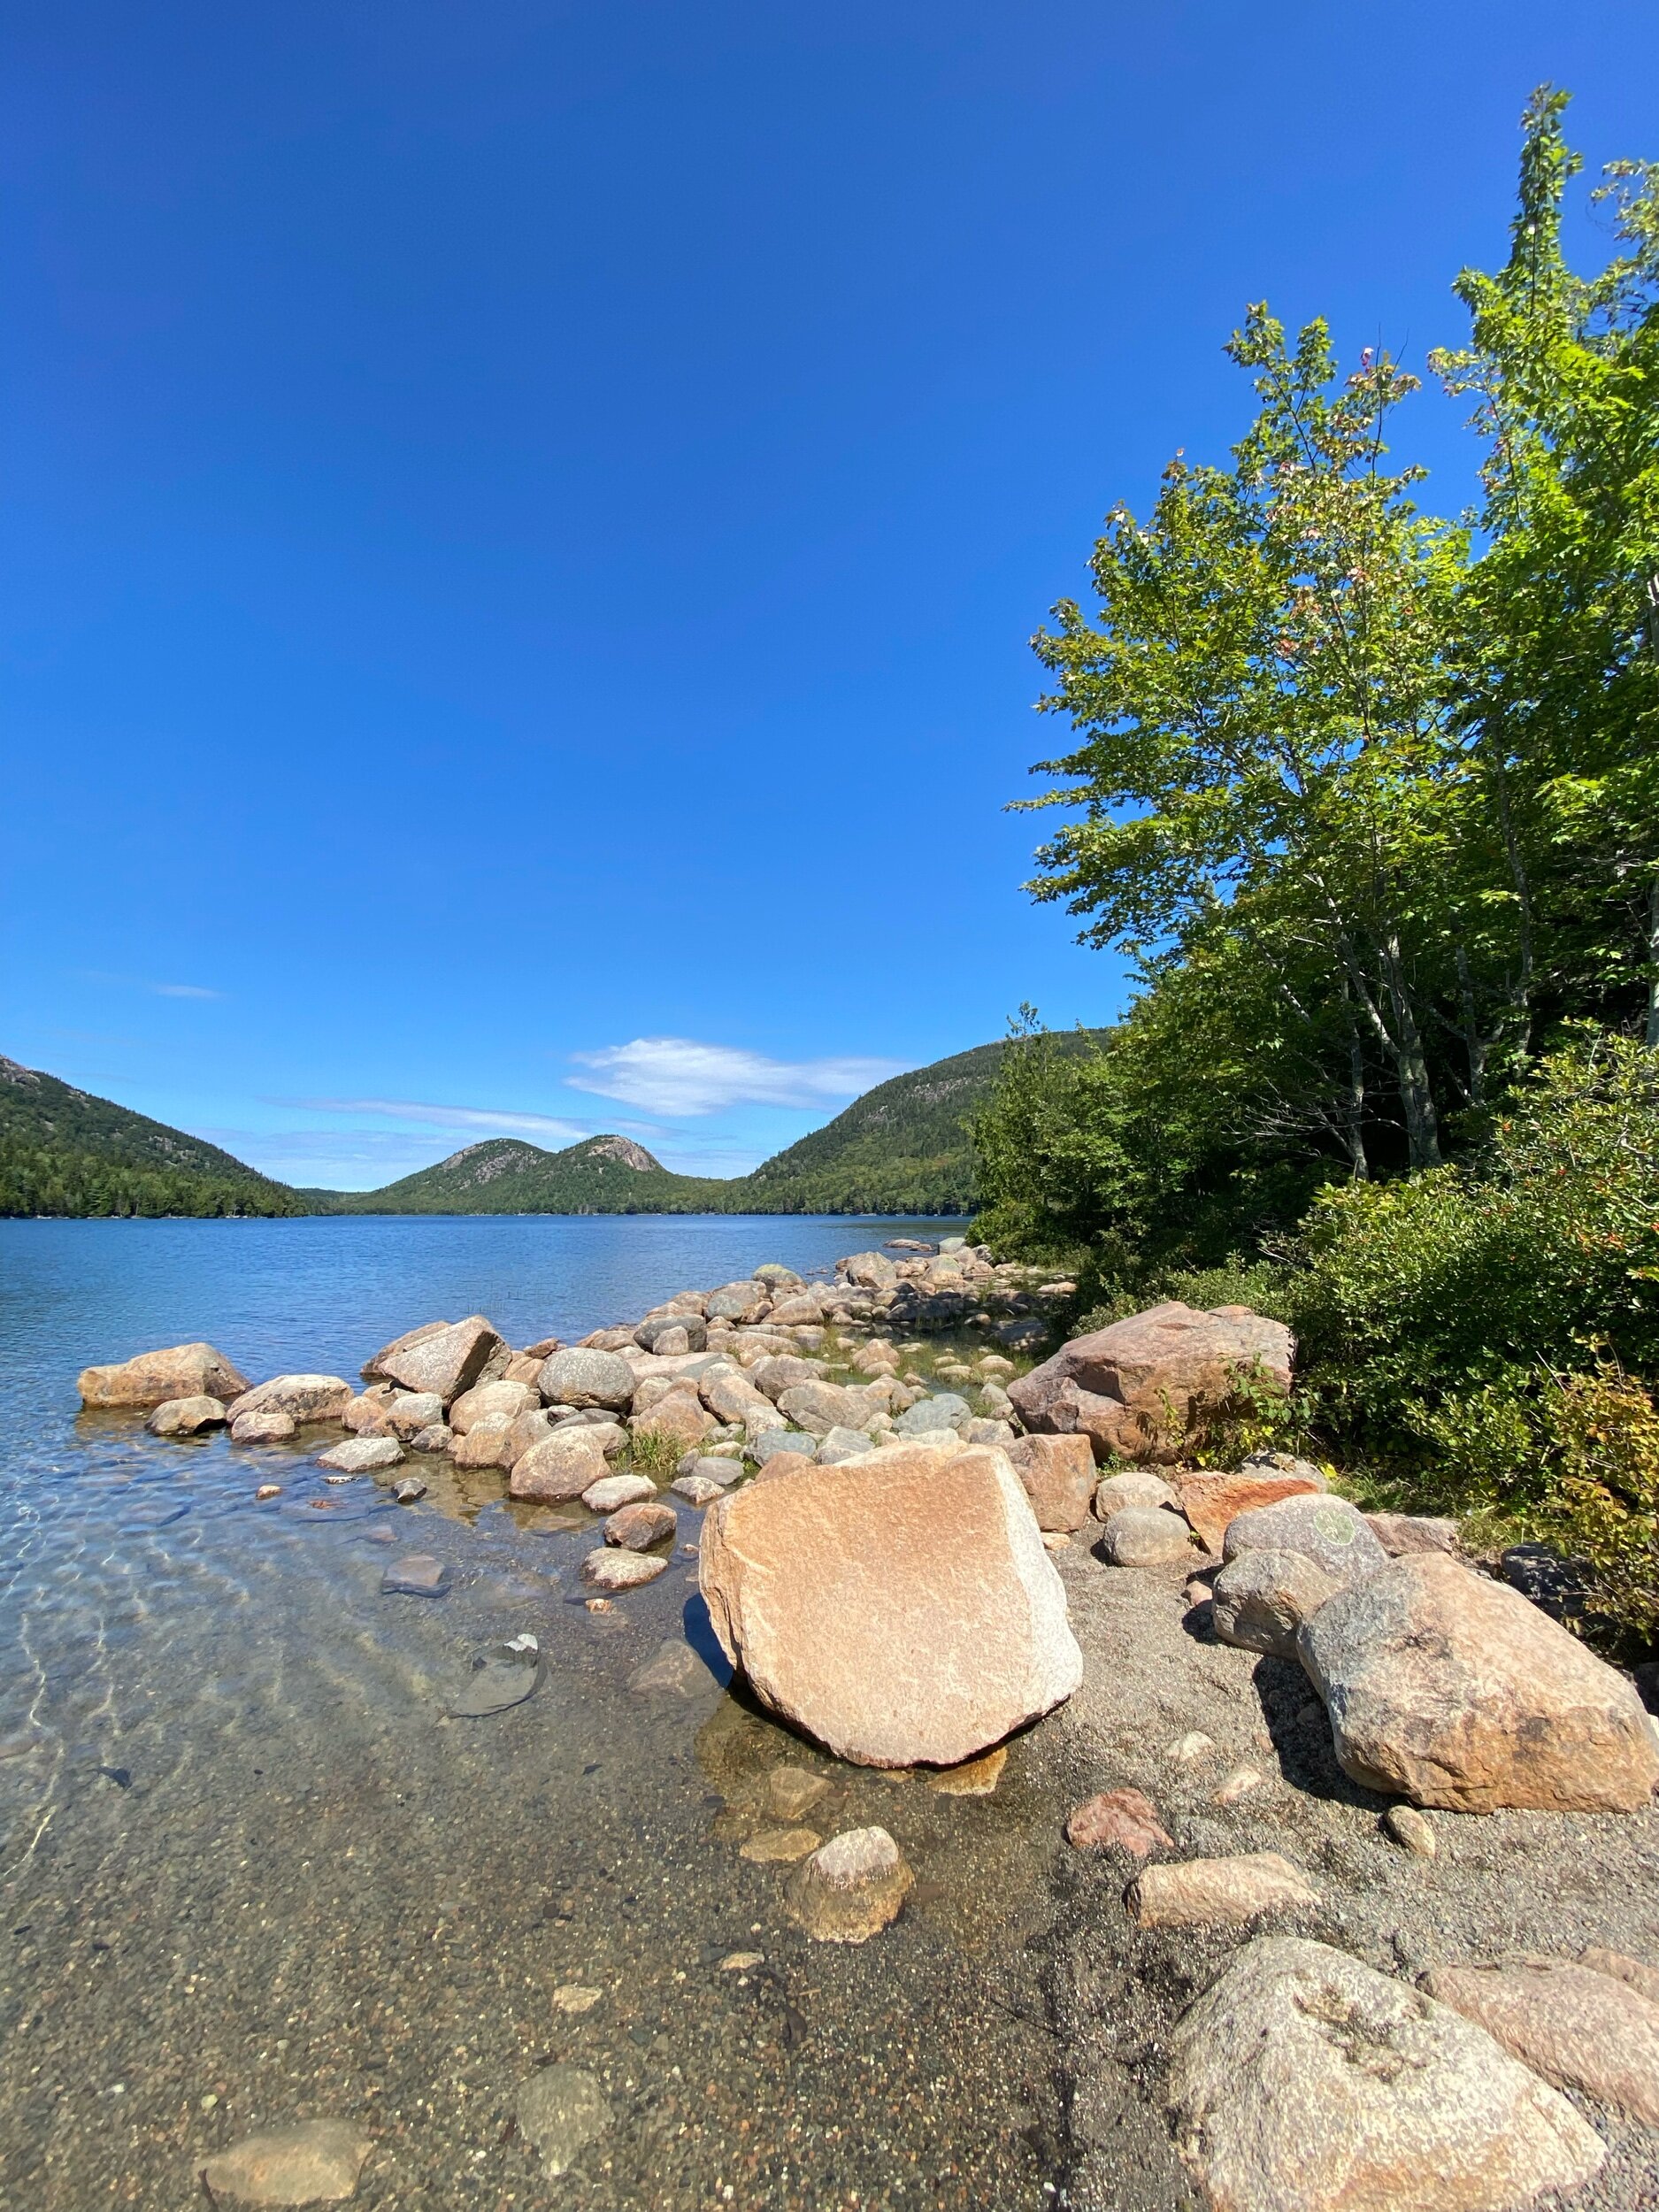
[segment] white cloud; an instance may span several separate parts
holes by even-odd
[[[566,1120],[533,1113],[443,1106],[425,1102],[373,1099],[311,1099],[296,1102],[311,1110],[372,1115],[439,1127],[549,1137],[567,1145],[590,1133],[585,1127]]]
[[[155,995],[175,998],[200,1000],[218,1000],[227,995],[218,989],[186,984],[156,982],[146,987]]]
[[[849,1056],[786,1064],[748,1050],[677,1038],[640,1038],[626,1044],[572,1056],[588,1073],[567,1079],[572,1087],[670,1117],[703,1115],[744,1102],[809,1109],[854,1096],[906,1069],[908,1063]]]

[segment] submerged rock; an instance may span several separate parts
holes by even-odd
[[[1173,2035],[1167,2096],[1179,2149],[1217,2212],[1510,2212],[1546,2190],[1570,2190],[1595,2174],[1606,2155],[1598,2137],[1564,2099],[1453,2010],[1325,1945],[1292,1937],[1265,1937],[1247,1945],[1217,1982],[1185,2013]]]
[[[383,1574],[380,1586],[383,1594],[415,1594],[434,1597],[444,1594],[449,1586],[449,1576],[448,1567],[434,1555],[426,1554],[407,1555],[388,1565]]]
[[[230,1421],[229,1431],[231,1440],[238,1445],[257,1445],[288,1441],[297,1433],[297,1425],[291,1415],[276,1409],[268,1409],[242,1413]]]
[[[596,2078],[587,2070],[565,2064],[546,2066],[520,2085],[514,2108],[520,2133],[540,2152],[544,2173],[554,2179],[566,2173],[584,2148],[611,2125],[613,2114]]]
[[[165,1401],[151,1411],[144,1425],[151,1433],[163,1438],[193,1436],[207,1429],[223,1426],[227,1425],[227,1409],[220,1400],[205,1394]]]
[[[859,1460],[746,1486],[710,1508],[702,1530],[700,1580],[719,1642],[763,1701],[849,1760],[879,1766],[960,1763],[1067,1698],[1081,1680],[1082,1659],[1067,1622],[1064,1594],[1017,1477],[1002,1452],[958,1447],[953,1456],[898,1446]]]
[[[668,1563],[665,1557],[608,1548],[588,1554],[581,1565],[582,1580],[600,1592],[618,1592],[642,1586],[664,1572]]]
[[[356,1395],[350,1384],[338,1376],[304,1373],[284,1375],[271,1379],[230,1401],[226,1410],[233,1425],[249,1414],[280,1413],[288,1417],[296,1425],[319,1425],[337,1422]]]
[[[199,2174],[215,2197],[254,2205],[294,2206],[344,2201],[355,2194],[362,2167],[372,2146],[372,2138],[355,2124],[330,2119],[318,2119],[250,2136],[202,2162]]]
[[[861,1945],[895,1919],[915,1878],[889,1832],[875,1826],[844,1832],[811,1852],[791,1878],[786,1894],[790,1911],[812,1939]]]
[[[532,1637],[494,1647],[478,1660],[465,1686],[448,1709],[452,1717],[467,1718],[489,1717],[526,1701],[537,1690],[544,1675],[544,1663]]]
[[[1298,1632],[1298,1650],[1330,1713],[1338,1761],[1352,1780],[1425,1805],[1483,1812],[1509,1806],[1555,1810],[1633,1811],[1647,1807],[1659,1778],[1659,1741],[1632,1685],[1518,1594],[1435,1553],[1398,1558],[1329,1600]]]
[[[403,1457],[403,1448],[395,1437],[356,1437],[318,1455],[317,1465],[341,1474],[357,1474],[383,1471],[402,1463]]]
[[[210,1396],[227,1405],[248,1391],[247,1379],[212,1345],[199,1341],[143,1353],[115,1364],[88,1366],[78,1376],[77,1387],[83,1407],[110,1409],[150,1409],[174,1400]]]

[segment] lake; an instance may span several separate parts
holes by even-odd
[[[381,1342],[426,1319],[484,1311],[515,1344],[633,1318],[679,1288],[712,1286],[775,1258],[809,1275],[889,1235],[959,1233],[961,1225],[795,1217],[516,1217],[0,1223],[0,1847],[5,1910],[0,1958],[0,2204],[55,2211],[201,2205],[200,2162],[253,2128],[335,2116],[374,2139],[355,2202],[382,2208],[1052,2205],[1053,2052],[1030,1941],[1048,1924],[1059,1777],[1043,1730],[1018,1741],[994,1798],[946,1798],[918,1778],[844,1767],[769,1721],[727,1686],[684,1548],[658,1581],[594,1615],[577,1577],[597,1525],[504,1502],[504,1479],[419,1462],[433,1495],[401,1509],[371,1482],[326,1489],[307,1450],[154,1440],[136,1417],[77,1413],[77,1370],[154,1346],[207,1338],[252,1378],[308,1369],[351,1376]],[[771,1770],[803,1764],[830,1784],[813,1820],[827,1833],[878,1821],[897,1836],[918,1878],[902,1918],[862,1949],[809,1944],[781,1909],[782,1870],[740,1855]],[[561,2180],[549,2180],[512,2121],[518,2085],[550,2060],[587,2068],[602,2084],[612,2122]],[[480,1657],[528,1632],[542,1653],[534,1695],[483,1718],[452,1711]],[[442,1599],[381,1594],[387,1562],[411,1548],[437,1553],[452,1577]]]

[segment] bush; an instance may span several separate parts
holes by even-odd
[[[1349,1448],[1387,1463],[1436,1462],[1444,1486],[1483,1495],[1526,1483],[1525,1456],[1539,1432],[1539,1402],[1550,1377],[1589,1372],[1605,1359],[1638,1376],[1659,1367],[1659,1052],[1601,1036],[1551,1056],[1496,1125],[1471,1168],[1440,1167],[1404,1181],[1327,1190],[1316,1200],[1294,1248],[1288,1310],[1327,1427]]]

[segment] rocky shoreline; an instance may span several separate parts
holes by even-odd
[[[1598,2208],[1648,2204],[1659,2145],[1659,1737],[1633,1686],[1525,1596],[1461,1555],[1452,1524],[1357,1512],[1323,1469],[1276,1456],[1203,1471],[1187,1463],[1189,1433],[1240,1371],[1287,1385],[1294,1349],[1282,1328],[1241,1309],[1155,1308],[1029,1363],[1071,1288],[951,1238],[850,1256],[821,1284],[774,1266],[569,1344],[508,1345],[482,1317],[422,1325],[372,1356],[361,1375],[247,1379],[209,1344],[176,1347],[82,1373],[83,1404],[142,1409],[157,1435],[311,1448],[329,1480],[383,1482],[412,1504],[435,1463],[500,1477],[509,1499],[599,1537],[580,1569],[593,1610],[661,1576],[698,1516],[698,1576],[715,1633],[765,1708],[847,1762],[933,1778],[958,1795],[994,1794],[1009,1738],[1048,1715],[1088,1789],[1071,1812],[1044,1975],[1067,2088],[1060,2194],[1077,2207],[1204,2202],[1250,2212],[1363,2206],[1511,2207],[1557,2193]],[[743,1855],[777,1863],[787,1911],[812,1939],[862,1945],[901,1915],[914,1878],[885,1828],[817,1832],[817,1789],[746,1838]],[[525,2134],[548,2131],[590,2094],[582,2081],[533,2078],[520,2098]],[[416,1552],[387,1565],[387,1590],[442,1596],[440,1562]],[[232,2197],[267,2151],[242,2144],[208,2180]]]

